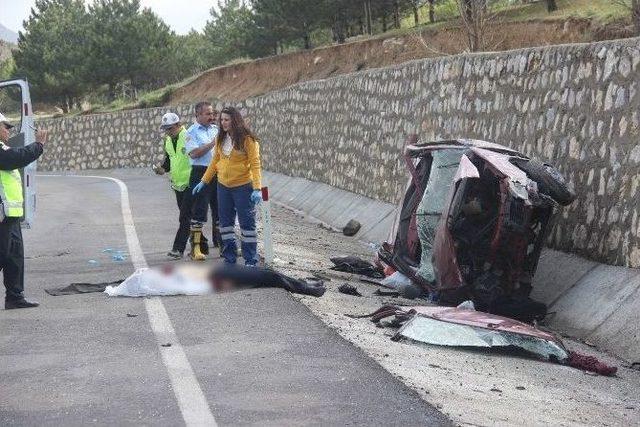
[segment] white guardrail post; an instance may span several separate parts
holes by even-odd
[[[263,228],[264,259],[265,265],[269,267],[273,265],[274,257],[271,216],[270,207],[269,194],[268,187],[261,188],[263,201],[259,204],[261,209],[261,216]]]

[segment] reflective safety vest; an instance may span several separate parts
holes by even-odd
[[[20,217],[24,216],[22,179],[19,170],[17,169],[10,171],[0,171],[0,197],[5,217]]]
[[[186,130],[183,126],[178,134],[178,138],[175,149],[174,148],[171,137],[167,135],[165,139],[165,149],[169,157],[170,165],[170,172],[172,184],[172,188],[177,191],[183,191],[188,187],[190,178],[191,168],[189,157],[186,153],[185,143],[188,135]]]

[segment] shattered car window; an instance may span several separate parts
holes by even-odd
[[[447,322],[419,315],[416,315],[397,332],[400,337],[409,339],[417,342],[434,345],[462,347],[497,348],[517,348],[544,360],[560,362],[566,361],[569,356],[567,350],[556,342],[538,337],[500,330],[494,330],[473,326]]]
[[[423,195],[416,212],[416,219],[421,248],[421,258],[417,274],[429,282],[435,282],[434,269],[432,263],[432,257],[436,228],[439,222],[458,168],[463,151],[456,149],[434,151],[430,177]]]

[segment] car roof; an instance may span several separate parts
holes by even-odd
[[[412,144],[406,147],[406,153],[412,157],[419,157],[424,154],[435,150],[446,149],[459,149],[478,148],[513,156],[526,158],[528,157],[516,150],[499,144],[481,140],[473,139],[451,139],[449,140],[443,140]]]

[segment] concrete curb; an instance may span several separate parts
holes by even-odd
[[[549,324],[556,330],[574,337],[591,342],[630,362],[640,362],[640,270],[623,267],[604,265],[572,254],[546,249],[541,256],[533,285],[532,297],[549,305],[550,317]],[[269,185],[271,196],[274,202],[304,213],[337,229],[342,229],[351,218],[362,223],[362,228],[354,238],[377,243],[387,240],[398,207],[389,203],[378,201],[321,183],[264,171],[265,182]]]
[[[336,188],[326,184],[269,172],[263,172],[265,182],[269,185],[271,199],[277,203],[301,212],[332,227],[341,230],[353,218],[361,223],[362,227],[356,238],[370,242],[379,242],[386,239],[392,226],[396,210],[396,206],[389,203],[379,201]]]

